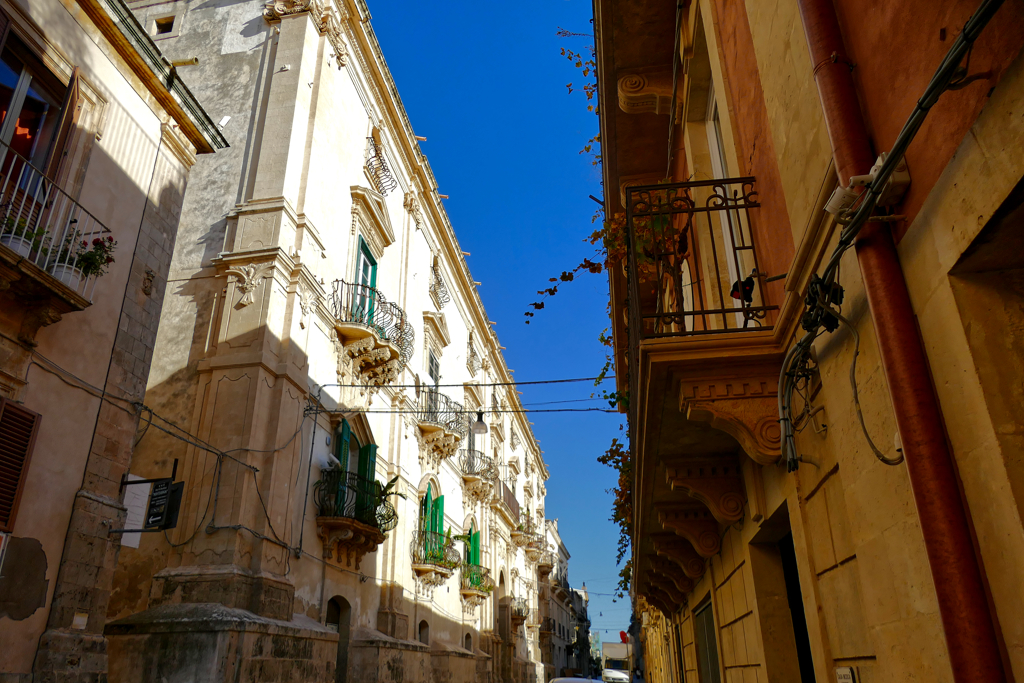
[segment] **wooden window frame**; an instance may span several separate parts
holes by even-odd
[[[33,420],[32,430],[14,489],[14,497],[10,513],[6,523],[0,520],[0,532],[13,532],[21,500],[25,487],[27,476],[39,431],[42,416],[9,399],[0,398],[0,425],[3,425],[3,417],[8,410],[13,410],[28,414]]]

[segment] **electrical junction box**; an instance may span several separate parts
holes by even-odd
[[[877,206],[891,206],[899,203],[905,194],[911,181],[906,159],[902,158],[883,187],[876,203]],[[870,172],[870,176],[877,176],[888,154],[884,153],[879,156]]]
[[[857,683],[857,681],[853,667],[836,667],[836,677],[837,683]]]

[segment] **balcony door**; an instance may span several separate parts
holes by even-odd
[[[377,263],[364,240],[360,235],[358,245],[356,267],[356,286],[353,293],[353,319],[368,325],[373,324],[376,295]]]
[[[721,683],[714,618],[710,600],[702,606],[695,610],[693,615],[695,643],[697,654],[700,683]]]

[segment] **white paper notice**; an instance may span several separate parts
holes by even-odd
[[[151,484],[125,486],[126,493],[124,502],[127,509],[127,517],[124,528],[133,529],[141,529],[144,523],[146,510],[150,494]],[[141,533],[123,533],[121,545],[136,548],[140,546]],[[128,482],[144,478],[136,475],[128,474]]]

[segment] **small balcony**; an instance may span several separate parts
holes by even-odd
[[[540,632],[549,634],[554,632],[555,628],[555,620],[551,617],[544,617],[541,622],[540,627]]]
[[[531,612],[528,602],[526,598],[514,598],[511,603],[510,613],[513,629],[525,623]]]
[[[549,576],[556,563],[556,561],[554,553],[550,551],[541,553],[537,561],[537,566],[538,574],[542,577]]]
[[[372,287],[338,280],[334,282],[331,301],[336,331],[344,350],[341,371],[343,382],[361,386],[382,386],[394,381],[411,358],[415,337],[414,329],[404,311],[394,303],[388,302],[380,291]]]
[[[439,586],[447,580],[462,563],[462,559],[451,538],[443,534],[420,529],[414,532],[411,543],[412,563],[413,571],[421,582],[429,586]]]
[[[346,566],[353,567],[358,571],[361,560],[366,553],[374,551],[384,541],[386,533],[397,525],[398,516],[394,506],[382,496],[382,488],[377,482],[337,468],[322,471],[321,476],[314,486],[313,498],[318,511],[317,520],[318,535],[322,538],[324,558],[335,558],[340,563],[344,557]]]
[[[499,512],[512,527],[513,541],[516,534],[520,533],[518,527],[520,520],[520,506],[512,488],[504,481],[498,481],[496,485],[495,496],[492,500],[492,508]]]
[[[5,297],[17,301],[21,319],[20,340],[32,346],[39,327],[57,322],[63,314],[84,309],[91,304],[98,277],[106,272],[116,243],[109,229],[56,184],[7,145],[0,143],[0,291],[6,290]]]
[[[466,499],[474,503],[485,502],[491,498],[493,487],[498,475],[498,470],[493,460],[479,451],[466,449],[459,451],[459,462]]]
[[[476,608],[493,592],[494,584],[490,576],[489,569],[478,565],[463,564],[461,568],[460,583],[460,592],[466,607]]]

